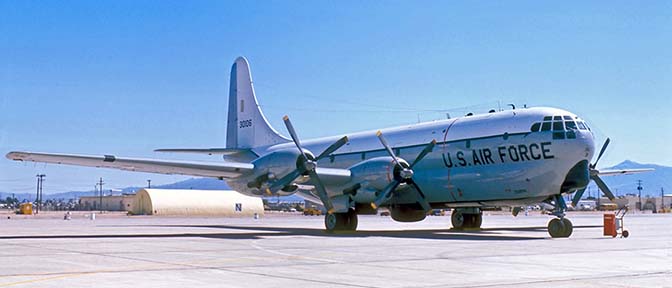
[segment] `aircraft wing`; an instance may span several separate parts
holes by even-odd
[[[600,170],[596,173],[600,176],[622,175],[627,174],[632,174],[648,172],[654,171],[656,169],[647,168],[643,169],[628,169],[608,170]]]
[[[220,162],[214,163],[149,159],[135,158],[119,158],[112,155],[96,156],[89,155],[59,154],[27,152],[10,152],[5,156],[10,160],[72,165],[81,166],[109,168],[132,171],[166,174],[174,174],[231,179],[252,172],[254,165],[249,163],[231,162]]]

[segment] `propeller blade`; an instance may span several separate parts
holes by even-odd
[[[586,187],[575,192],[575,194],[573,198],[572,199],[572,205],[576,210],[576,207],[578,203],[582,197],[586,189]]]
[[[605,151],[607,147],[610,142],[610,140],[611,139],[607,138],[601,149],[595,162],[591,165],[593,168],[596,167],[597,164]]]
[[[293,141],[299,150],[301,155],[305,161],[308,161],[307,157],[305,156],[304,151],[301,146],[300,143],[299,139],[293,126],[287,115],[283,116],[283,120],[290,135],[293,140]]]
[[[315,186],[318,196],[322,202],[328,214],[332,214],[334,212],[334,208],[329,196],[324,186],[316,172],[314,170],[310,170],[312,171],[309,171],[309,175],[314,182]]]
[[[425,198],[425,196],[422,192],[418,185],[413,181],[410,182],[410,183],[414,188],[414,189],[416,192],[418,197],[417,198],[418,203],[421,205],[425,212],[429,211],[432,209],[430,204],[429,204]]]
[[[387,151],[391,158],[392,156],[393,160],[397,166],[402,167],[396,156],[386,140],[383,136],[381,131],[379,129],[376,134],[378,137],[380,141]]]
[[[411,169],[419,162],[429,153],[432,152],[432,151],[436,144],[436,140],[433,140],[429,143],[428,143],[418,156],[416,158],[410,166]]]
[[[596,184],[603,193],[612,201],[614,201],[616,197],[614,195],[608,187],[601,179],[598,175],[591,175],[591,177],[590,177]]]
[[[399,181],[395,180],[394,180],[384,188],[376,198],[371,204],[372,209],[376,209],[381,206],[380,205],[390,197],[392,193],[397,187],[400,183]]]
[[[324,150],[315,160],[316,161],[328,156],[332,153],[334,152],[347,143],[349,139],[348,138],[347,136],[344,136]]]
[[[274,182],[268,189],[273,193],[274,193],[286,186],[292,183],[295,179],[301,175],[301,170],[300,172],[297,168],[291,172],[290,173]]]

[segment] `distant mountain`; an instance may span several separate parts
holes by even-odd
[[[616,195],[634,194],[638,194],[637,185],[637,181],[642,179],[642,196],[648,196],[659,197],[661,193],[661,187],[666,194],[672,194],[672,167],[650,164],[643,164],[627,160],[611,167],[601,168],[600,170],[635,169],[652,168],[656,171],[627,175],[621,175],[605,176],[601,177]],[[597,189],[592,180],[589,188],[594,196]]]

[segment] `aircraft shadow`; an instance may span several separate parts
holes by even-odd
[[[246,232],[231,231],[224,233],[156,233],[118,234],[94,234],[36,235],[14,235],[0,236],[0,240],[29,239],[85,239],[108,238],[128,239],[137,238],[189,238],[196,237],[220,239],[234,239],[238,240],[268,238],[284,236],[304,236],[327,237],[357,238],[378,237],[414,239],[449,240],[521,241],[538,240],[549,238],[545,226],[531,227],[489,228],[461,231],[452,229],[424,230],[362,230],[354,232],[334,233],[326,233],[323,229],[307,228],[279,227],[238,226],[230,225],[108,225],[122,227],[141,227],[200,228],[236,230],[242,230]],[[540,232],[539,236],[527,236],[505,235],[499,234],[498,231],[535,231]],[[573,228],[596,228],[601,226],[595,225],[593,226],[576,226]]]

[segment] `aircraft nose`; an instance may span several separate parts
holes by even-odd
[[[578,139],[577,139],[580,146],[580,150],[582,148],[584,152],[582,156],[589,161],[591,160],[594,155],[595,151],[595,144],[593,134],[589,131],[582,131],[576,134],[578,134]]]

